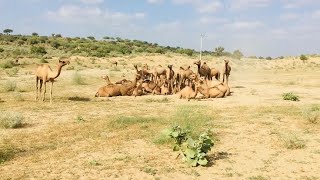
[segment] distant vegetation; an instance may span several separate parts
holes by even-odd
[[[97,40],[94,36],[80,37],[64,37],[60,34],[51,34],[51,36],[42,36],[35,32],[30,35],[13,35],[13,29],[5,29],[0,35],[0,58],[11,57],[29,57],[56,56],[61,56],[78,55],[90,57],[110,57],[141,53],[155,53],[162,54],[171,53],[184,54],[190,56],[194,56],[199,54],[199,52],[193,49],[158,45],[157,43],[150,43],[146,41],[124,39],[117,37],[116,38],[107,36],[100,40]],[[220,46],[213,49],[213,51],[203,51],[203,55],[225,56],[232,57],[239,59],[243,57],[241,50],[236,50],[232,53],[226,51],[223,47]]]

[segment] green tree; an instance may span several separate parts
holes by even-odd
[[[304,64],[306,60],[307,62],[308,58],[307,56],[302,54],[300,57],[300,60],[304,61],[303,62]]]
[[[11,29],[4,29],[3,32],[8,35],[14,31]]]
[[[95,37],[91,36],[88,36],[87,38],[93,41],[94,39],[95,41]]]
[[[32,46],[30,50],[32,54],[36,54],[41,55],[47,54],[47,52],[45,48],[44,47],[36,46]]]
[[[234,51],[232,56],[237,59],[241,59],[243,56],[242,52],[240,50],[236,50]]]
[[[224,52],[225,49],[221,46],[220,46],[216,48],[215,47],[214,54],[216,56],[222,56]]]
[[[33,31],[32,36],[39,36],[38,33],[34,32]]]
[[[272,60],[272,57],[268,56],[267,58],[266,56],[266,60]]]

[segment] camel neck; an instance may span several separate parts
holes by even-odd
[[[62,65],[58,65],[58,68],[56,73],[53,73],[53,74],[51,78],[52,79],[57,79],[55,78],[59,77],[60,74],[62,69]]]

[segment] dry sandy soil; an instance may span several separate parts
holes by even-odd
[[[320,105],[320,59],[315,58],[310,60],[305,64],[294,58],[273,61],[244,59],[231,61],[232,70],[230,78],[230,85],[233,95],[222,99],[199,99],[188,101],[179,99],[175,96],[158,96],[95,98],[94,94],[105,82],[99,77],[106,74],[110,76],[112,82],[123,78],[132,79],[134,74],[133,63],[141,64],[147,63],[151,66],[173,64],[176,71],[180,65],[191,65],[195,71],[197,66],[192,65],[195,58],[171,55],[153,55],[149,56],[133,56],[117,58],[94,58],[72,57],[70,66],[65,66],[60,76],[54,84],[53,103],[35,101],[35,79],[33,71],[38,60],[24,59],[20,61],[19,71],[17,75],[9,77],[4,70],[0,70],[0,112],[19,112],[24,116],[23,127],[16,129],[0,129],[0,150],[10,153],[10,158],[0,164],[0,179],[172,179],[320,179],[320,123],[310,123],[305,115],[310,106]],[[188,167],[180,158],[176,159],[177,153],[172,151],[172,144],[162,134],[163,130],[177,124],[191,128],[195,133],[210,129],[214,134],[215,145],[209,154],[210,163],[205,167]],[[209,65],[222,69],[222,59],[207,57],[203,58]],[[292,92],[300,97],[300,101],[283,101],[282,93]],[[15,82],[17,86],[14,92],[5,92],[7,81]],[[75,70],[83,80],[82,85],[75,83]],[[54,58],[48,61],[54,70],[58,59]],[[111,60],[116,60],[120,63],[117,68],[111,66]]]

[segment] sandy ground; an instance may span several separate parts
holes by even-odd
[[[24,117],[24,127],[17,129],[0,129],[0,147],[12,151],[14,155],[10,159],[0,165],[0,179],[169,179],[320,179],[320,131],[319,123],[313,124],[307,121],[303,115],[304,110],[313,105],[320,105],[320,59],[315,58],[304,64],[298,60],[289,59],[269,61],[255,60],[231,60],[232,71],[230,78],[230,85],[233,95],[222,99],[181,100],[174,96],[158,96],[94,98],[95,91],[104,84],[100,76],[106,74],[110,76],[112,83],[122,78],[132,79],[134,74],[133,63],[147,63],[152,67],[158,64],[173,64],[176,71],[180,65],[191,65],[194,71],[196,68],[192,63],[196,59],[183,56],[166,55],[158,56],[135,56],[119,58],[99,59],[72,57],[71,64],[64,68],[61,75],[54,84],[54,102],[51,106],[48,101],[39,103],[34,100],[34,76],[32,72],[36,65],[31,64],[32,60],[24,59],[17,75],[12,77],[7,76],[3,69],[0,73],[0,111],[20,112]],[[179,121],[180,112],[186,112],[192,121],[197,131],[211,129],[215,136],[215,146],[209,154],[210,163],[205,167],[188,167],[180,158],[176,159],[177,153],[172,151],[170,143],[157,143],[162,130]],[[130,123],[117,121],[122,117],[151,117],[151,120]],[[72,79],[75,72],[70,66],[77,68],[84,79],[85,85],[75,85]],[[296,102],[282,100],[282,93],[292,92],[300,96],[300,101]],[[210,57],[203,57],[210,65],[222,70],[222,59],[214,59]],[[7,80],[17,82],[16,92],[5,92],[4,88]],[[119,61],[118,70],[109,63],[112,59]],[[299,143],[303,145],[299,148],[290,148],[289,145]],[[49,64],[55,64],[56,59],[52,59]],[[79,101],[71,97],[82,97]]]

